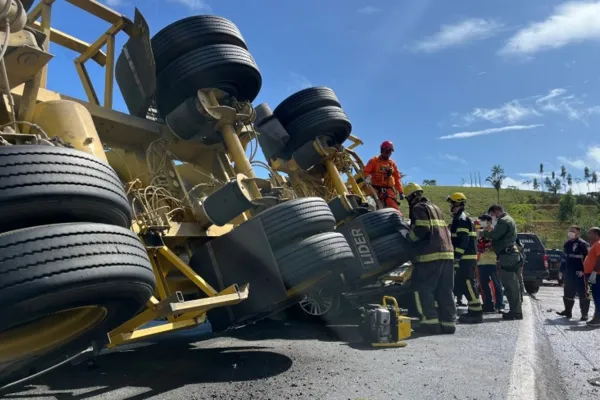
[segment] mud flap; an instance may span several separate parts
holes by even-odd
[[[276,260],[260,219],[256,218],[246,222],[227,234],[212,240],[196,251],[190,262],[191,267],[212,284],[215,290],[220,291],[234,284],[250,283],[250,295],[247,300],[234,306],[214,309],[208,313],[209,320],[215,331],[221,331],[231,326],[241,324],[259,316],[265,316],[292,305],[287,303],[288,297]]]

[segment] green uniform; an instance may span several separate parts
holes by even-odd
[[[511,312],[517,314],[522,314],[521,301],[521,292],[518,277],[518,270],[522,263],[523,258],[517,246],[517,234],[516,221],[505,212],[497,221],[496,225],[492,231],[484,231],[483,236],[492,241],[492,246],[498,256],[498,263],[501,270],[501,278],[510,307]]]

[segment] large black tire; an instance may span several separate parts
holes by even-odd
[[[408,245],[406,239],[398,232],[382,236],[371,241],[372,248],[380,264],[385,265],[392,264],[398,266],[410,260],[410,254]]]
[[[339,100],[333,90],[327,87],[310,87],[302,90],[293,94],[281,102],[275,109],[273,113],[284,127],[295,119],[308,112],[320,107],[331,106],[341,107]]]
[[[341,233],[333,232],[329,232],[313,236],[288,245],[274,252],[277,263],[283,280],[286,287],[291,288],[300,284],[305,281],[318,276],[322,272],[330,271],[333,273],[342,272],[354,257],[351,249],[346,239]]]
[[[8,369],[17,374],[19,367],[35,365],[39,369],[46,368],[65,356],[74,354],[86,348],[94,341],[104,342],[108,332],[137,314],[151,296],[155,286],[155,278],[144,246],[132,231],[119,227],[101,224],[85,224],[75,223],[36,227],[0,234],[0,337],[11,329],[20,328],[58,312],[84,307],[96,307],[105,309],[105,315],[97,324],[70,341],[24,360],[15,360],[15,366]]]
[[[198,15],[182,19],[171,24],[159,31],[151,40],[152,48],[155,60],[157,74],[164,70],[170,62],[195,49],[216,44],[228,44],[248,49],[242,35],[236,25],[223,17],[211,15]]]
[[[259,93],[262,83],[262,79],[257,65],[249,52],[243,48],[237,46],[225,44],[218,44],[204,47],[190,51],[172,62],[158,75],[156,92],[158,112],[164,118],[187,99],[196,95],[197,91],[204,88],[216,88],[224,91],[240,101],[253,101]]]
[[[132,213],[123,186],[116,173],[109,165],[87,153],[68,148],[45,146],[24,145],[22,146],[0,146],[0,232],[41,225],[70,222],[95,222],[127,227],[131,225]]]
[[[272,249],[276,250],[282,246],[320,233],[333,231],[335,228],[335,219],[328,205],[323,199],[315,197],[310,197],[291,200],[268,209],[258,214],[254,218],[260,219]]]
[[[399,228],[403,227],[402,216],[398,210],[391,208],[386,208],[370,212],[369,212],[357,218],[363,222],[366,232],[370,239],[372,241],[383,236],[394,233],[397,233]]]
[[[347,116],[341,108],[334,106],[326,106],[315,109],[304,114],[295,119],[286,126],[290,139],[286,146],[285,151],[290,153],[296,150],[306,143],[314,140],[319,136],[329,136],[337,143],[341,144],[347,139],[351,132],[352,126]]]
[[[528,294],[534,294],[538,293],[541,285],[541,282],[535,281],[527,281],[529,282],[524,282],[525,289]]]

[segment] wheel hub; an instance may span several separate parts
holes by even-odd
[[[324,293],[324,289],[319,289],[321,290],[311,292],[307,294],[304,298],[299,304],[302,310],[306,313],[312,316],[322,316],[328,313],[332,308],[334,300],[332,295]]]

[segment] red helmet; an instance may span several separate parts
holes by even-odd
[[[381,145],[380,150],[381,148],[381,151],[389,150],[393,151],[394,149],[394,147],[391,141],[384,141]]]

